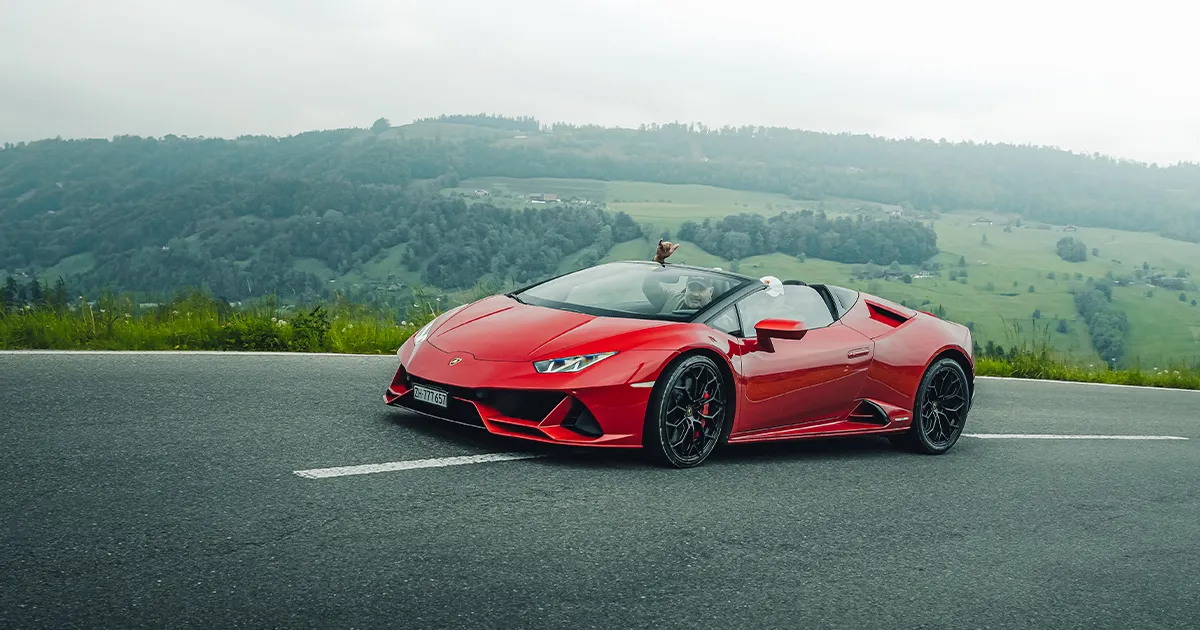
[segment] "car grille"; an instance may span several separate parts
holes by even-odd
[[[411,391],[405,394],[398,402],[403,406],[440,419],[480,428],[485,428],[482,418],[474,404],[465,399],[464,393],[471,391],[462,388],[452,387],[438,383],[414,377],[410,373],[409,378],[410,383],[423,385],[448,392],[447,408],[443,408],[436,405],[416,400]]]
[[[540,423],[566,396],[563,392],[532,390],[519,390],[484,388],[475,389],[452,386],[409,375],[410,383],[423,385],[448,392],[451,399],[450,406],[452,410],[456,401],[469,407],[477,418],[478,412],[475,407],[466,401],[475,401],[493,408],[505,416]],[[446,410],[418,402],[423,412],[430,407],[445,414]]]

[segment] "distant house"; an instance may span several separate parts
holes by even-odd
[[[480,189],[476,189],[473,194],[477,197],[483,197],[490,196],[490,192],[486,190]]]
[[[1064,232],[1076,232],[1077,230],[1076,226],[1072,225],[1066,225],[1063,229]]]
[[[992,220],[983,216],[979,216],[972,224],[972,226],[981,225],[990,225],[994,224]]]
[[[531,194],[529,197],[530,200],[534,202],[554,202],[558,201],[558,195],[551,193],[540,193],[538,194]]]

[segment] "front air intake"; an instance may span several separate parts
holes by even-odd
[[[604,432],[594,417],[584,404],[577,400],[574,400],[572,406],[562,424],[563,427],[585,436],[590,437],[601,437]]]
[[[511,390],[490,389],[478,391],[477,400],[494,408],[505,416],[535,422],[540,422],[566,397],[562,392],[527,390]]]

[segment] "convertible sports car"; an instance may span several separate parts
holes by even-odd
[[[700,465],[718,445],[804,438],[880,434],[921,453],[940,454],[950,449],[961,434],[974,394],[973,343],[968,328],[875,296],[832,285],[764,279],[685,265],[631,261],[598,265],[447,311],[415,334],[398,349],[400,365],[385,395],[385,403],[505,436],[567,445],[642,448],[658,463],[681,468]]]

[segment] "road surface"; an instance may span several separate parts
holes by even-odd
[[[1169,437],[1189,439],[961,439],[951,453],[936,458],[896,451],[882,438],[727,448],[698,469],[678,471],[649,467],[635,453],[542,448],[404,414],[381,404],[395,357],[0,354],[0,627],[6,628],[699,628],[1195,628],[1200,604],[1200,393],[1041,382],[982,380],[967,433]],[[319,470],[395,462],[371,474],[312,473]],[[485,461],[454,459],[496,453],[524,459]]]

